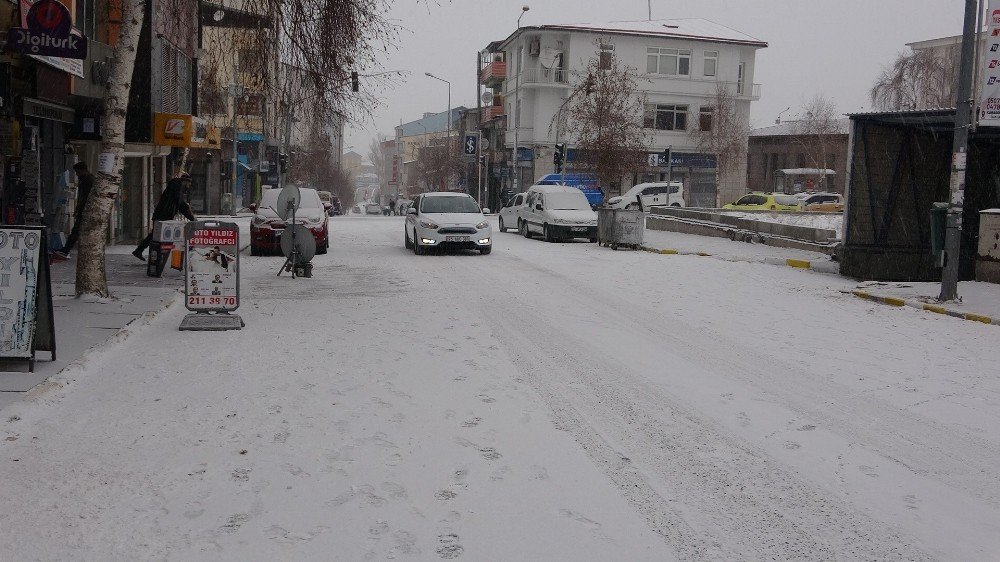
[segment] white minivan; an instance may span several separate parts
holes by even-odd
[[[613,197],[607,201],[606,207],[620,209],[632,209],[640,207],[636,197],[641,196],[643,209],[647,209],[652,206],[664,206],[681,207],[685,206],[684,200],[683,183],[678,181],[670,182],[654,182],[637,184],[621,196]]]
[[[535,233],[540,234],[545,241],[552,241],[575,238],[586,238],[593,242],[597,242],[597,213],[593,211],[587,198],[581,190],[575,187],[562,185],[533,185],[527,192],[518,222],[518,232],[528,239]]]

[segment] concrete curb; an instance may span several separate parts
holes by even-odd
[[[704,252],[682,251],[671,249],[660,249],[643,246],[640,249],[647,252],[665,255],[689,255],[707,257],[714,257],[727,261],[735,261],[751,263],[762,263],[771,265],[786,266],[798,269],[805,269],[821,273],[839,275],[839,264],[834,262],[820,262],[807,260],[772,258],[765,257],[761,259],[730,259],[712,255]]]
[[[896,297],[889,297],[876,295],[860,290],[854,290],[849,293],[861,299],[897,307],[901,307],[905,306],[965,320],[994,325],[1000,325],[1000,317],[994,318],[980,314],[963,312],[946,308],[938,305],[934,305],[915,300],[909,300]]]

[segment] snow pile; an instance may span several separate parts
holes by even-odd
[[[836,231],[838,240],[843,238],[843,214],[815,214],[780,212],[764,212],[760,213],[731,211],[726,211],[722,214],[756,221],[783,224]]]

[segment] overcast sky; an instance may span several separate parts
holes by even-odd
[[[788,118],[818,92],[833,100],[842,113],[869,109],[867,92],[876,76],[908,42],[961,34],[964,0],[652,0],[653,19],[706,18],[766,41],[770,47],[758,51],[754,82],[762,84],[762,100],[752,103],[752,125],[772,124],[780,111],[792,107],[782,118]],[[438,112],[447,110],[447,86],[424,75],[428,71],[452,82],[452,106],[476,106],[476,54],[491,41],[504,38],[514,31],[523,4],[531,6],[520,22],[524,25],[600,22],[647,19],[647,0],[397,0],[390,17],[403,27],[397,51],[388,53],[384,69],[409,71],[394,90],[381,93],[383,105],[375,110],[374,122],[349,125],[345,146],[366,155],[368,143],[377,132],[392,137],[395,125],[419,118],[425,112]]]

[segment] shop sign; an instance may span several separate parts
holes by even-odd
[[[160,146],[172,146],[184,148],[219,148],[221,141],[221,136],[217,128],[208,123],[203,119],[186,114],[177,114],[155,113],[154,118],[154,126],[153,143]]]
[[[12,27],[8,33],[7,48],[12,51],[31,55],[55,57],[70,59],[87,59],[87,37],[72,33],[72,18],[67,7],[57,0],[37,0],[28,8],[24,27]]]
[[[23,98],[23,114],[26,116],[67,123],[75,123],[75,112],[73,108],[29,98]]]
[[[44,227],[5,226],[0,229],[0,358],[11,358],[27,360],[33,365],[36,350],[46,350],[52,352],[54,361],[55,344],[53,312],[47,254],[47,241]]]
[[[235,311],[239,306],[239,226],[233,223],[198,221],[185,224],[186,251],[185,284],[186,307],[193,312],[215,311],[220,312]]]

